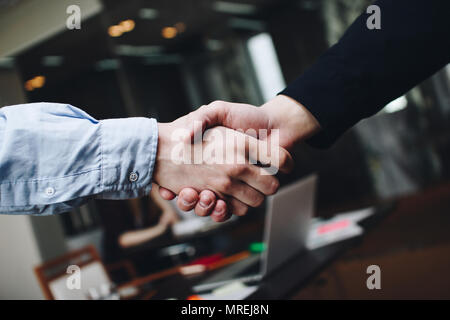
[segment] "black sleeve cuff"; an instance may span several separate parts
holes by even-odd
[[[344,76],[345,73],[340,70],[337,58],[333,53],[339,48],[332,48],[313,66],[281,92],[279,94],[286,95],[299,102],[309,110],[319,123],[322,129],[319,133],[308,139],[306,143],[315,148],[330,148],[340,136],[365,116],[364,112],[355,112],[348,109],[356,102],[349,103],[349,97],[356,100],[359,98],[348,91],[362,93],[365,88],[358,88],[358,76],[351,78]]]

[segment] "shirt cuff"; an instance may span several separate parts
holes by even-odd
[[[124,119],[110,119],[100,121],[101,127],[101,184],[103,187],[103,192],[96,198],[109,199],[125,199],[141,197],[148,194],[151,189],[151,180],[155,163],[158,139],[158,134],[157,123],[155,119],[145,118],[128,118]]]

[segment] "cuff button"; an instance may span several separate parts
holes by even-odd
[[[45,189],[45,195],[48,197],[52,197],[55,193],[55,189],[51,187],[49,187]]]
[[[139,178],[139,174],[136,172],[131,172],[129,176],[129,181],[132,182],[136,182]]]

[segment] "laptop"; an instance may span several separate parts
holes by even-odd
[[[271,274],[290,259],[297,255],[304,249],[311,219],[314,212],[316,187],[318,178],[316,174],[311,175],[285,187],[281,188],[275,195],[268,197],[267,201],[265,222],[264,239],[265,249],[262,254],[256,254],[223,269],[219,272],[204,280],[197,285],[193,287],[194,292],[202,292],[209,291],[232,282],[239,281],[245,283],[256,283]]]

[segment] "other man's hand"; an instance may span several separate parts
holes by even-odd
[[[306,108],[298,102],[284,95],[279,95],[262,106],[258,107],[246,104],[240,104],[221,101],[215,101],[208,105],[202,107],[188,115],[192,122],[199,121],[202,125],[200,126],[201,130],[217,125],[221,125],[233,129],[240,129],[245,131],[249,129],[259,130],[260,129],[268,129],[268,135],[264,138],[269,138],[273,129],[278,129],[280,146],[289,150],[296,144],[314,134],[320,130],[320,126],[316,119],[312,116]],[[217,200],[214,193],[208,190],[204,190],[199,193],[195,190],[191,188],[185,188],[180,192],[178,201],[179,207],[183,202],[200,200],[209,203],[213,203]],[[175,194],[164,188],[160,188],[160,193],[163,198],[169,200],[174,198]],[[227,205],[218,201],[217,206],[222,210]],[[217,221],[214,211],[212,217]],[[199,128],[192,128],[193,133]],[[192,209],[191,205],[185,209]],[[197,207],[195,209],[197,214],[199,214]]]
[[[212,137],[219,136],[227,139],[206,139],[202,141],[191,142],[193,124],[191,114],[171,123],[165,124],[158,124],[159,136],[158,149],[154,175],[154,180],[160,187],[161,196],[166,199],[173,198],[174,194],[182,193],[177,203],[181,210],[190,210],[195,207],[196,213],[203,216],[213,214],[213,219],[217,221],[224,221],[233,213],[237,215],[243,215],[247,212],[248,206],[257,207],[263,202],[265,196],[275,193],[279,185],[278,180],[272,175],[262,173],[265,169],[254,165],[248,161],[253,160],[268,165],[275,165],[267,162],[267,157],[261,157],[261,150],[271,149],[266,141],[261,141],[253,137],[225,128],[214,128],[207,133]],[[293,165],[292,159],[287,151],[277,146],[271,152],[270,159],[278,158],[278,168],[285,172],[289,171]],[[217,154],[221,149],[224,162],[217,162]],[[245,141],[242,148],[234,141]],[[182,159],[175,159],[184,150]],[[200,144],[201,148],[195,149]],[[216,202],[216,196],[220,198]]]

